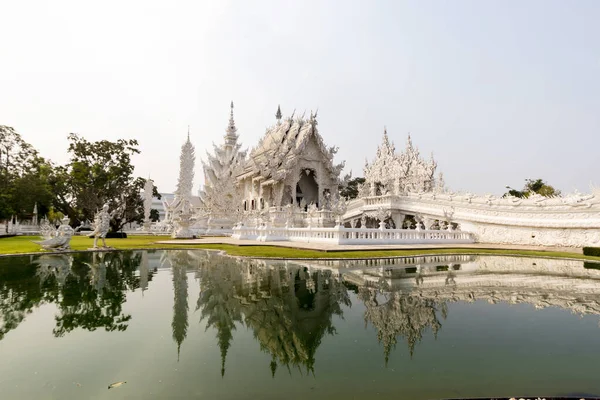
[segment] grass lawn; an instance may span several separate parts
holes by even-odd
[[[285,258],[364,258],[406,256],[429,254],[489,254],[535,256],[563,258],[573,258],[600,262],[600,257],[585,256],[577,253],[546,251],[491,249],[438,248],[434,249],[399,250],[348,251],[338,252],[327,252],[271,246],[239,246],[224,244],[209,244],[177,245],[158,244],[155,242],[171,239],[167,236],[131,236],[126,239],[106,239],[107,245],[118,249],[150,249],[154,248],[169,249],[173,248],[196,249],[209,249],[222,250],[235,256]],[[0,239],[0,254],[41,253],[40,246],[31,241],[40,239],[36,236],[17,236]],[[72,250],[86,250],[92,246],[93,239],[82,236],[75,236],[71,241]]]

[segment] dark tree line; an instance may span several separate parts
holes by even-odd
[[[142,223],[144,215],[142,191],[146,180],[140,177],[135,177],[131,157],[140,153],[137,141],[120,139],[114,142],[104,140],[91,142],[76,134],[70,134],[68,152],[71,159],[64,165],[57,165],[44,158],[11,127],[0,125],[0,221],[8,222],[13,216],[19,219],[30,219],[33,215],[34,204],[37,204],[38,216],[63,214],[69,217],[71,225],[76,226],[86,221],[93,221],[95,213],[107,202],[112,210],[120,205],[124,207],[123,212],[111,221],[111,229],[115,231],[120,230],[125,224],[133,222]],[[161,197],[154,186],[154,196]]]

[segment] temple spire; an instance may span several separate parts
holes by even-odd
[[[190,142],[189,129],[187,139],[181,149],[180,160],[180,166],[179,175],[176,192],[175,193],[177,198],[182,199],[190,199],[193,184],[195,160],[195,150],[193,144]]]
[[[237,133],[237,129],[235,125],[234,117],[233,112],[234,105],[232,100],[230,107],[230,114],[229,123],[226,131],[225,140],[226,144],[234,146],[237,142],[238,137]]]
[[[277,111],[275,115],[277,120],[277,124],[280,124],[281,122],[282,115],[280,107],[280,105],[278,105]]]

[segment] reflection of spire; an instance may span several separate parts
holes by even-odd
[[[186,269],[186,264],[179,262],[175,262],[172,269],[173,277],[174,299],[172,328],[173,338],[177,344],[178,361],[179,361],[180,349],[181,345],[186,338],[188,325],[188,308],[187,291],[188,287]]]
[[[149,267],[148,255],[147,251],[143,251],[141,256],[141,260],[139,268],[140,278],[140,288],[142,292],[142,296],[147,287],[148,287]]]
[[[277,362],[275,356],[276,355],[272,355],[272,360],[270,364],[271,374],[272,372],[272,377],[274,378],[276,372],[277,366]]]
[[[313,373],[316,352],[325,334],[335,335],[332,319],[334,315],[342,315],[341,304],[350,305],[347,289],[338,281],[330,279],[331,271],[309,273],[298,265],[284,265],[265,267],[255,261],[239,261],[227,258],[222,260],[219,256],[219,268],[214,268],[214,262],[201,266],[199,276],[202,290],[196,309],[202,309],[202,320],[207,318],[207,328],[215,328],[221,353],[221,373],[225,374],[225,363],[227,352],[233,338],[232,332],[238,323],[243,323],[253,330],[262,350],[270,354],[272,359],[269,366],[273,377],[279,364],[291,371],[290,367],[297,367]],[[307,286],[307,278],[314,283]]]
[[[234,283],[239,277],[239,264],[233,259],[225,258],[220,263],[219,268],[214,268],[214,264],[208,263],[202,265],[199,272],[201,291],[197,304],[196,310],[202,309],[200,321],[207,319],[207,324],[206,329],[211,328],[216,329],[217,333],[218,344],[221,354],[221,376],[224,376],[227,353],[233,339],[232,331],[235,330],[235,322],[241,322],[240,305],[239,301],[235,299],[236,294],[235,290]]]
[[[219,347],[221,351],[221,376],[224,377],[225,371],[225,365],[227,353],[231,343],[233,337],[230,329],[219,329],[217,335],[218,335]]]
[[[257,274],[262,275],[262,284],[258,292],[249,294],[250,301],[242,305],[246,324],[253,329],[262,349],[272,354],[271,371],[273,376],[279,362],[288,368],[292,366],[305,367],[307,373],[314,373],[315,354],[325,334],[336,334],[331,320],[334,315],[342,315],[341,304],[350,305],[346,288],[330,279],[328,285],[324,283],[331,271],[311,273],[296,265],[269,270],[258,269]],[[307,286],[307,279],[314,283]],[[275,283],[280,287],[272,287]]]

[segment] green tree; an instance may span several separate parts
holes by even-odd
[[[541,179],[526,179],[525,184],[522,190],[518,190],[508,187],[510,186],[505,187],[510,190],[502,196],[504,197],[511,196],[522,198],[527,198],[533,194],[537,194],[541,195],[545,197],[551,197],[560,196],[561,192]]]
[[[95,142],[90,142],[76,134],[69,134],[70,144],[68,150],[71,156],[70,162],[66,166],[56,169],[52,182],[56,194],[55,204],[57,209],[70,217],[72,223],[77,224],[85,220],[93,221],[95,213],[107,202],[112,210],[122,205],[124,211],[111,221],[111,230],[116,231],[122,228],[126,223],[143,221],[143,200],[141,193],[146,179],[133,177],[134,167],[131,162],[131,156],[140,153],[137,141],[120,139],[114,142],[103,140]],[[160,199],[156,186],[154,187],[154,195]]]
[[[150,220],[153,222],[158,222],[160,219],[160,215],[158,210],[156,209],[151,209],[150,212]]]
[[[51,207],[48,212],[47,215],[47,217],[50,222],[50,223],[54,223],[60,221],[64,218],[64,214],[62,212],[58,211],[55,210],[54,207]]]
[[[359,186],[365,182],[365,178],[359,177],[349,180],[347,186],[340,190],[340,196],[349,200],[358,197],[358,190]]]
[[[7,220],[14,214],[20,219],[31,218],[34,206],[37,202],[39,215],[44,215],[52,205],[53,200],[52,189],[48,179],[53,172],[53,167],[50,162],[39,156],[38,152],[28,143],[11,127],[0,125],[0,220]]]

